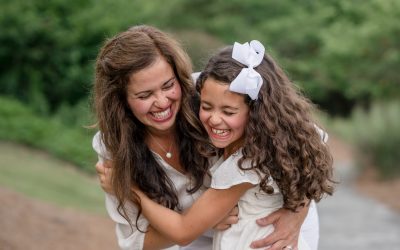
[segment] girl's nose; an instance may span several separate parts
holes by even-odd
[[[220,116],[216,113],[211,113],[209,120],[210,124],[213,125],[218,125],[221,121],[221,120]]]

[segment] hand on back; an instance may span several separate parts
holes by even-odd
[[[97,162],[95,167],[100,183],[101,186],[104,191],[110,194],[113,194],[114,192],[113,188],[112,187],[112,182],[111,180],[112,176],[113,166],[111,161],[107,161],[103,162]]]

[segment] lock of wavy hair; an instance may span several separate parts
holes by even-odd
[[[263,83],[257,99],[253,101],[245,94],[245,101],[249,107],[249,116],[248,123],[245,129],[245,139],[243,147],[243,157],[239,162],[240,168],[244,170],[242,164],[244,160],[251,160],[251,169],[255,169],[263,177],[260,185],[262,190],[269,194],[273,192],[273,187],[268,184],[268,176],[272,177],[279,187],[284,199],[284,207],[293,210],[305,205],[306,201],[313,199],[318,202],[326,194],[332,195],[334,187],[332,164],[332,157],[327,146],[322,140],[316,128],[316,123],[312,117],[312,112],[315,108],[307,98],[297,89],[284,72],[269,55],[265,54],[262,63],[254,69],[263,77]],[[200,93],[205,81],[209,78],[213,79],[222,84],[229,85],[238,75],[242,69],[246,66],[232,58],[232,47],[227,47],[210,59],[204,70],[199,77],[196,84],[197,91]]]
[[[171,67],[181,87],[182,93],[181,107],[176,118],[176,143],[179,147],[180,162],[191,179],[192,187],[187,190],[192,194],[202,186],[204,176],[207,170],[207,160],[198,153],[206,134],[193,109],[193,97],[196,93],[191,75],[192,70],[190,59],[177,42],[165,33],[153,27],[141,25],[133,27],[107,40],[101,49],[96,60],[94,90],[94,105],[102,140],[112,158],[114,169],[112,179],[112,185],[118,201],[118,211],[132,226],[132,222],[128,216],[124,204],[127,200],[138,205],[139,211],[136,222],[141,212],[139,199],[131,190],[133,185],[138,186],[144,193],[157,202],[171,209],[179,209],[179,202],[174,185],[165,172],[155,159],[151,151],[145,143],[146,128],[132,113],[127,102],[127,88],[130,76],[135,73],[152,65],[159,57],[163,57]]]

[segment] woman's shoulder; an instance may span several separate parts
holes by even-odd
[[[105,159],[110,160],[111,158],[110,154],[103,142],[102,135],[101,131],[98,131],[93,137],[92,142],[92,146],[95,152],[103,159]]]

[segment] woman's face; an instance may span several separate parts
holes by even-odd
[[[129,79],[129,83],[127,87],[127,101],[129,106],[135,117],[147,127],[147,129],[155,133],[161,133],[169,131],[175,124],[176,116],[180,108],[181,102],[181,89],[180,84],[176,78],[172,68],[163,57],[159,57],[152,65],[131,75]]]
[[[245,102],[245,98],[243,95],[232,92],[229,89],[229,85],[220,83],[209,77],[205,82],[201,90],[201,94],[200,119],[208,134],[213,145],[219,148],[224,148],[224,155],[229,155],[235,152],[238,148],[242,146],[244,137],[244,133],[248,119],[249,111],[249,107]]]

